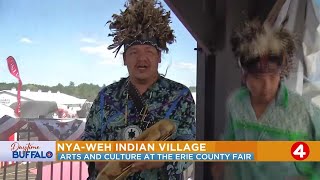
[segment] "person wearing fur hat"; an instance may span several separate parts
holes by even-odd
[[[236,58],[236,62],[241,69],[243,86],[232,94],[227,101],[227,123],[224,135],[224,140],[239,141],[309,141],[320,140],[320,111],[318,107],[286,87],[284,81],[289,75],[291,70],[295,63],[294,62],[297,41],[295,36],[284,28],[283,24],[279,27],[273,27],[267,23],[262,23],[258,20],[253,20],[244,23],[236,29],[232,35],[231,40],[232,50]],[[319,163],[289,162],[265,162],[257,163],[242,162],[238,163],[224,163],[225,169],[225,179],[238,180],[302,179],[319,179],[320,168]]]
[[[167,46],[175,41],[175,36],[170,26],[170,12],[166,12],[161,3],[156,0],[129,0],[125,6],[125,10],[112,16],[112,20],[108,21],[111,32],[109,36],[113,37],[113,43],[107,48],[110,50],[114,49],[116,56],[122,47],[124,48],[123,57],[124,65],[128,68],[129,76],[102,89],[95,100],[88,115],[84,133],[82,139],[86,141],[110,141],[133,140],[138,137],[143,132],[161,119],[171,119],[176,125],[177,129],[171,140],[195,140],[195,102],[189,89],[184,85],[166,78],[158,73],[158,66],[161,61],[161,53],[169,50]],[[132,167],[132,174],[126,179],[137,180],[154,180],[161,179],[165,180],[172,179],[178,180],[183,178],[183,171],[192,163],[182,162],[135,162]],[[88,165],[89,179],[95,179],[100,171],[105,167],[106,163],[90,162]],[[110,71],[107,75],[113,75]]]

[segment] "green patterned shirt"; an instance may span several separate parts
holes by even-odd
[[[227,123],[224,135],[225,140],[244,141],[311,141],[320,140],[320,112],[319,108],[299,95],[287,89],[282,82],[276,97],[259,119],[257,119],[250,100],[250,94],[247,88],[242,88],[238,90],[229,97],[227,104]],[[289,162],[243,162],[239,163],[227,163],[226,168],[227,179],[238,180],[271,180],[280,180],[292,177],[307,177],[307,179],[320,179],[317,174],[320,170],[319,163],[309,163],[303,162],[299,163]]]

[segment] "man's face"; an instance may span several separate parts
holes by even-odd
[[[274,98],[277,93],[279,87],[280,79],[280,71],[276,72],[272,72],[258,73],[248,73],[246,77],[246,85],[250,92],[252,97],[262,102],[269,102]],[[276,66],[276,63],[272,65]]]
[[[152,79],[154,76],[158,74],[158,65],[161,61],[161,57],[160,53],[155,47],[148,45],[135,45],[127,49],[127,50],[124,55],[124,64],[127,66],[129,74],[130,74],[131,78],[134,78],[140,81],[147,81],[148,79]]]

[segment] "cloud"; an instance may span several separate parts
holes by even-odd
[[[83,38],[79,40],[82,42],[93,44],[96,44],[97,42],[97,40],[92,38]]]
[[[115,55],[112,50],[109,50],[107,49],[108,45],[106,44],[102,44],[100,45],[93,46],[89,46],[81,47],[80,50],[81,52],[94,56],[97,58],[99,58],[99,64],[117,65],[122,65],[122,57],[120,53],[118,53],[118,55],[115,59]]]
[[[21,43],[30,44],[32,43],[32,40],[26,37],[24,37],[20,39],[20,41]]]
[[[175,68],[187,70],[196,71],[197,68],[196,65],[197,64],[185,62],[175,62],[177,63],[173,63],[173,67]]]

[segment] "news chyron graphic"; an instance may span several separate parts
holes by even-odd
[[[227,150],[225,145],[220,146],[219,152],[214,152],[219,146],[215,146],[215,142],[188,141],[167,141],[163,142],[155,141],[127,141],[125,142],[121,141],[115,142],[117,141],[75,142],[58,141],[56,151],[58,161],[110,161],[114,160],[121,161],[151,161],[155,160],[166,161],[251,161],[255,160],[253,152],[227,152],[231,150]]]
[[[14,161],[18,162],[25,161],[38,161],[42,162],[55,161],[158,161],[194,161],[198,162],[217,161],[276,162],[320,161],[320,141],[306,141],[302,142],[284,141],[19,141],[15,142],[9,141],[0,141],[0,161]]]
[[[28,162],[38,161],[45,162],[50,161],[54,161],[56,160],[55,149],[55,145],[56,145],[54,141],[49,142],[47,141],[14,141],[16,142],[8,141],[1,141],[0,156],[0,161],[30,161]]]
[[[122,161],[148,161],[152,160],[169,161],[229,161],[274,162],[286,162],[309,161],[320,161],[320,148],[320,142],[314,141],[297,142],[289,141],[175,141],[155,142],[127,141],[129,142],[117,141],[83,142],[74,141],[70,142],[62,141],[57,141],[57,147],[56,151],[58,161],[111,161],[115,160]]]

